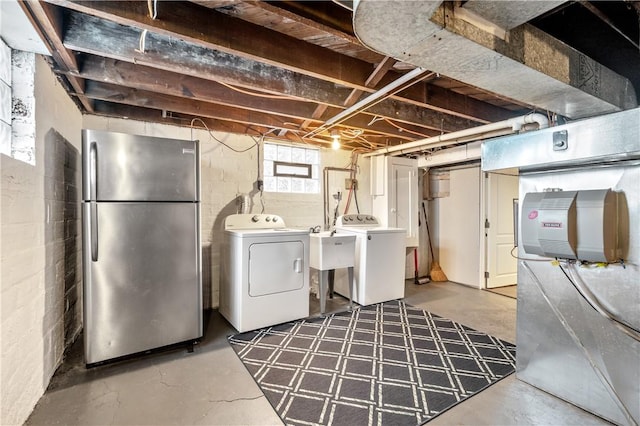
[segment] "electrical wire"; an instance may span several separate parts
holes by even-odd
[[[239,153],[243,153],[249,151],[255,147],[260,148],[258,143],[252,136],[251,139],[253,140],[254,144],[247,148],[239,150],[232,147],[214,136],[211,131],[203,120],[197,117],[191,120],[191,124],[192,130],[194,126],[194,122],[199,121],[205,128],[209,134],[210,138],[222,145],[235,152]]]
[[[584,293],[584,292],[569,275],[565,270],[561,264],[557,264],[566,278],[582,298],[590,307],[603,316],[619,325],[627,335],[639,341],[640,341],[640,330],[628,324],[624,321],[620,320],[613,315],[602,308],[595,306],[592,302]],[[591,296],[595,298],[595,294]],[[567,266],[569,263],[567,260]]]
[[[428,136],[421,133],[410,130],[402,127],[394,123],[390,120],[386,118],[383,118],[383,122],[384,121],[394,127],[403,132],[405,132],[420,136],[424,138],[427,138]]]
[[[514,258],[520,260],[526,261],[543,262],[552,262],[557,260],[553,258],[526,258],[518,257],[518,256],[514,254],[515,249],[517,249],[517,246],[514,246],[511,250],[510,255]]]
[[[140,36],[139,43],[139,48],[135,50],[141,53],[145,53],[146,47],[146,37],[148,32],[147,29],[144,29],[141,34]]]
[[[250,91],[238,88],[238,87],[219,81],[217,83],[237,92],[245,94],[252,96],[273,99],[281,99],[294,100],[295,98],[285,95],[272,95],[255,92]]]
[[[157,0],[148,0],[147,5],[148,5],[149,15],[151,18],[151,19],[155,20],[157,17]]]

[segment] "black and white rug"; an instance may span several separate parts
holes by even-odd
[[[325,317],[303,320],[230,336],[229,342],[284,422],[290,425],[417,425],[425,422],[515,371],[515,346],[489,335],[398,301],[391,301]]]

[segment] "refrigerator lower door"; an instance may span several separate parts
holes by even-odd
[[[199,209],[197,203],[87,203],[83,204],[84,249],[83,256],[84,272],[84,318],[85,362],[91,364],[176,343],[197,339],[202,336],[201,267],[199,233]]]

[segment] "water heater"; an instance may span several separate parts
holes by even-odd
[[[550,257],[596,262],[611,262],[622,258],[618,242],[618,223],[617,194],[609,189],[601,190],[565,191],[554,191],[527,193],[522,204],[521,223],[521,232],[523,249],[527,253]]]

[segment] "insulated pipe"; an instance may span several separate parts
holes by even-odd
[[[388,154],[393,155],[400,155],[421,150],[426,148],[450,145],[461,142],[468,142],[488,137],[500,136],[512,133],[519,132],[525,125],[537,123],[540,130],[549,126],[549,120],[545,115],[538,113],[531,113],[526,115],[512,118],[503,121],[492,123],[428,138],[390,147],[380,149],[363,155],[365,157]]]

